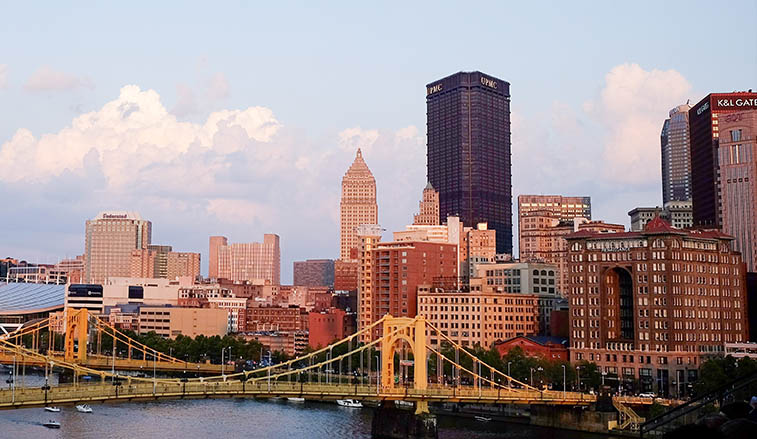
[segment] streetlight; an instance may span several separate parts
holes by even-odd
[[[543,371],[543,369],[541,366],[537,368],[530,368],[531,375],[530,382],[530,383],[532,387],[534,386],[533,375],[534,370],[541,371]]]
[[[511,376],[510,370],[510,366],[512,362],[513,361],[508,361],[507,365],[508,367],[508,376]]]
[[[565,399],[566,395],[566,367],[563,363],[562,367],[563,371],[563,399]]]
[[[577,374],[578,387],[578,391],[581,392],[581,385],[580,374],[580,370],[581,366],[576,366]]]
[[[153,385],[154,383],[153,389],[153,393],[155,396],[156,390],[156,356],[153,352],[153,373],[154,371],[153,378]]]

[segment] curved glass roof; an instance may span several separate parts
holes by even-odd
[[[0,315],[15,314],[23,314],[48,311],[57,308],[63,308],[65,299],[66,285],[23,283],[0,283]]]

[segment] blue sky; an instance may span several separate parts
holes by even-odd
[[[293,3],[207,2],[30,4],[5,4],[0,29],[0,194],[5,227],[0,240],[0,254],[44,262],[82,253],[84,221],[104,209],[137,210],[154,223],[153,241],[187,251],[202,251],[206,271],[208,234],[225,234],[234,242],[258,241],[266,231],[281,234],[283,282],[291,279],[291,260],[338,256],[337,206],[340,179],[360,145],[378,182],[380,223],[392,231],[411,221],[425,178],[425,84],[459,70],[480,70],[512,83],[514,193],[558,193],[592,196],[595,218],[628,224],[626,212],[637,205],[659,205],[659,130],[668,110],[688,99],[696,102],[708,92],[757,88],[757,2],[751,1],[712,2],[663,2],[481,2]],[[136,109],[134,121],[123,124],[116,106]],[[203,131],[209,119],[223,121],[223,129]]]

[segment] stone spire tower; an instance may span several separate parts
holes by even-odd
[[[439,194],[433,187],[429,181],[422,193],[422,199],[419,203],[419,213],[414,216],[414,225],[440,225],[439,204]]]
[[[340,208],[340,259],[344,261],[354,261],[357,257],[357,251],[358,243],[357,227],[364,224],[378,225],[378,209],[376,199],[376,183],[373,175],[363,159],[361,150],[358,149],[355,159],[345,174],[342,180],[342,190]]]

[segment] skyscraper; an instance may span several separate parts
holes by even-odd
[[[440,222],[451,215],[458,215],[464,224],[472,226],[485,221],[496,233],[497,253],[512,253],[510,98],[508,82],[476,72],[460,72],[426,85],[428,147],[427,156],[427,166],[428,180],[439,193]]]
[[[114,212],[101,212],[95,219],[86,221],[85,232],[85,277],[87,283],[103,283],[107,277],[129,277],[131,268],[131,256],[133,250],[147,249],[151,241],[151,222],[142,219],[138,213],[118,211]]]
[[[691,164],[691,179],[694,226],[714,227],[718,228],[722,227],[722,219],[721,178],[718,159],[719,130],[719,118],[725,114],[741,112],[749,110],[757,110],[757,93],[749,92],[721,93],[709,94],[693,107],[689,111],[690,148]]]
[[[210,237],[209,254],[209,272],[211,277],[228,279],[234,281],[266,281],[273,285],[280,285],[280,240],[277,234],[264,234],[264,242],[242,243],[236,243],[228,244],[227,237],[217,236]]]
[[[665,120],[661,134],[661,155],[663,204],[673,201],[691,201],[691,175],[690,152],[689,119],[689,111],[692,107],[687,103],[676,107],[669,112],[669,118]]]
[[[376,183],[373,175],[363,159],[361,150],[358,149],[355,159],[345,174],[342,180],[342,191],[340,207],[340,259],[346,261],[355,260],[350,253],[351,249],[358,248],[357,227],[364,224],[378,224],[378,209],[376,201]]]
[[[419,203],[419,213],[414,216],[413,225],[440,225],[439,206],[439,194],[429,182],[424,189],[422,195],[422,199]]]

